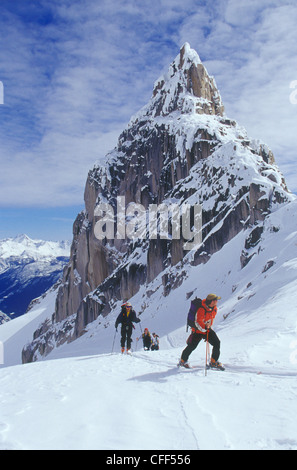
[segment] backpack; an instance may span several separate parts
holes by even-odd
[[[187,330],[188,332],[188,327],[193,328],[195,328],[195,316],[197,312],[197,311],[202,305],[202,299],[196,297],[195,299],[191,301],[191,303],[187,318]]]

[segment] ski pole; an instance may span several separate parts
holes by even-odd
[[[205,376],[207,376],[207,365],[209,353],[209,345],[208,338],[209,330],[207,330],[206,346],[206,355],[205,370]]]
[[[112,349],[111,354],[113,354],[115,341],[117,330],[116,328],[113,340]]]
[[[136,337],[136,344],[135,351],[137,351],[138,341],[139,340],[141,339],[139,338],[137,339]],[[142,329],[141,324],[139,321],[140,332],[141,330],[141,336],[142,334]]]

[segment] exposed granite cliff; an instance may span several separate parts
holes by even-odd
[[[70,264],[65,268],[63,280],[57,296],[56,305],[51,324],[44,325],[34,336],[34,341],[23,350],[23,362],[34,361],[39,354],[47,354],[54,346],[66,341],[71,341],[83,334],[85,326],[100,315],[107,316],[116,301],[129,299],[145,284],[149,292],[151,282],[163,271],[162,281],[165,296],[183,280],[183,262],[195,265],[207,262],[210,256],[241,231],[246,229],[247,235],[241,258],[242,267],[246,265],[252,255],[251,248],[255,247],[261,236],[261,227],[266,216],[278,206],[290,200],[290,194],[276,165],[272,153],[265,145],[249,139],[244,129],[226,117],[220,95],[213,78],[209,76],[197,53],[186,43],[170,67],[167,74],[157,79],[150,102],[134,116],[119,138],[117,147],[108,155],[106,163],[96,165],[89,173],[85,190],[85,210],[79,214],[74,224]],[[94,230],[99,217],[95,210],[99,203],[109,204],[113,208],[116,223],[119,210],[117,197],[125,197],[125,210],[132,202],[142,205],[147,211],[152,204],[202,205],[203,244],[190,252],[184,249],[184,239],[151,239],[148,235],[143,239],[132,240],[116,236],[119,228],[115,223],[115,239],[97,240]],[[170,268],[180,263],[179,275],[171,276]]]

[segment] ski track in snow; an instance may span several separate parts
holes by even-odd
[[[191,370],[181,370],[176,365],[176,349],[156,352],[137,352],[130,356],[118,354],[90,356],[46,361],[3,369],[0,374],[1,419],[0,424],[0,449],[156,449],[187,450],[228,449],[297,449],[297,436],[294,412],[297,392],[296,375],[279,371],[275,372],[267,370],[258,376],[256,368],[228,366],[225,372],[209,370],[206,378],[203,365]]]
[[[5,364],[0,367],[0,449],[47,449],[200,450],[228,449],[259,450],[297,450],[296,404],[297,400],[297,310],[296,303],[297,281],[297,263],[296,202],[270,215],[261,243],[261,248],[244,269],[234,266],[234,253],[241,253],[246,236],[243,232],[229,242],[204,265],[191,268],[184,283],[167,297],[157,290],[150,296],[147,309],[141,315],[141,324],[160,335],[160,351],[145,352],[140,348],[130,356],[119,354],[120,336],[116,336],[114,354],[110,352],[115,337],[114,322],[118,313],[115,309],[105,320],[100,317],[86,328],[86,333],[74,342],[54,349],[47,358],[31,364],[20,365],[21,351],[42,321],[53,316],[56,295],[51,293],[27,315],[0,326],[0,340],[4,345]],[[189,370],[177,368],[177,364],[189,334],[185,330],[186,315],[189,305],[187,293],[198,294],[208,292],[211,284],[211,290],[223,296],[214,327],[221,341],[221,361],[226,367],[225,371],[208,371],[205,377],[205,344],[201,342],[190,358],[190,364],[197,367]],[[131,301],[136,311],[140,312],[144,294],[144,288]],[[276,262],[267,270],[263,269],[271,259]],[[276,231],[268,227],[283,227]],[[222,271],[214,276],[219,266]],[[163,283],[157,279],[154,286]],[[133,333],[134,340],[138,330]]]

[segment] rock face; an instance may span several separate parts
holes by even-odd
[[[136,114],[119,137],[118,145],[108,156],[105,164],[96,165],[89,173],[85,190],[85,210],[79,214],[74,224],[70,262],[64,271],[63,281],[57,296],[56,307],[51,324],[44,325],[34,336],[34,341],[23,350],[23,362],[34,361],[39,354],[46,354],[53,347],[61,342],[74,340],[82,334],[86,326],[100,315],[105,316],[111,311],[115,302],[132,298],[143,284],[150,291],[150,284],[161,272],[164,296],[183,281],[183,264],[195,265],[207,262],[209,258],[242,230],[247,230],[246,244],[242,252],[241,260],[242,268],[248,262],[253,248],[261,236],[261,227],[266,216],[280,205],[289,201],[291,196],[268,148],[257,141],[250,140],[242,127],[226,117],[221,98],[213,78],[209,76],[197,53],[186,43],[170,67],[167,74],[157,79],[150,102]],[[185,241],[191,239],[183,233],[183,237],[175,237],[173,231],[173,214],[169,215],[171,227],[167,238],[149,236],[147,215],[151,206],[163,204],[171,207],[174,203],[177,208],[202,206],[202,243],[190,251],[185,249]],[[146,236],[133,239],[123,235],[122,216],[126,227],[132,216],[127,211],[132,203],[141,205],[145,212],[143,227]],[[103,213],[96,210],[105,204],[112,208],[114,236],[99,240],[95,225],[104,218]],[[172,276],[170,269],[180,263],[179,276]],[[45,337],[47,344],[53,345],[44,349]],[[125,207],[120,207],[119,202],[125,201]],[[195,225],[192,212],[191,228]],[[107,231],[109,222],[105,218]]]
[[[155,85],[148,115],[155,116],[167,116],[171,113],[176,111],[185,114],[198,113],[196,114],[218,115],[222,116],[224,112],[224,108],[215,82],[213,78],[209,76],[198,55],[195,51],[191,49],[187,42],[182,48],[179,55],[174,62],[170,65],[167,75],[159,78]]]
[[[7,322],[11,320],[9,316],[8,316],[4,313],[0,311],[0,325]]]

